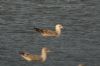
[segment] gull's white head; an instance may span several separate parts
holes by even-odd
[[[42,51],[48,53],[46,52],[50,52],[50,50],[48,48],[44,47],[43,46]]]
[[[58,28],[62,29],[63,28],[62,24],[58,24],[57,23],[56,28]]]

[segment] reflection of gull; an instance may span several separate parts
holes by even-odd
[[[60,24],[57,24],[55,27],[55,31],[54,31],[47,29],[35,28],[34,27],[35,31],[40,32],[42,36],[46,37],[50,36],[54,36],[55,37],[60,36],[61,32],[61,29],[64,27]]]
[[[26,60],[29,61],[39,61],[43,62],[46,61],[47,57],[47,52],[49,52],[49,49],[45,47],[43,49],[42,47],[41,54],[42,55],[35,55],[22,51],[19,52],[19,53],[21,56],[22,57]]]

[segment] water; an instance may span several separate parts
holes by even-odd
[[[86,64],[88,66],[99,66],[100,64],[100,24],[99,20],[100,16],[99,14],[100,10],[100,4],[99,0],[0,0],[0,66],[62,66],[76,66],[81,63],[84,64]],[[33,62],[28,62],[24,60],[19,56],[18,52],[22,50],[24,50],[33,53],[39,54],[42,47],[46,47],[55,52],[49,53],[47,61],[45,63]],[[62,35],[58,38],[43,38],[40,34],[33,31],[33,28],[36,27],[44,28],[47,27],[51,29],[54,29],[54,26],[58,23],[59,23],[63,24],[64,28],[62,31]]]

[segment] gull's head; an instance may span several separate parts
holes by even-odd
[[[58,28],[62,29],[63,28],[62,24],[58,24],[57,23],[56,28]]]
[[[43,46],[42,51],[47,52],[52,52],[46,47],[44,47]]]

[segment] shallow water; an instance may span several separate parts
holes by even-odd
[[[99,20],[100,16],[99,14],[100,10],[100,4],[99,0],[0,0],[0,66],[62,66],[76,66],[81,63],[84,64],[86,64],[88,66],[99,66],[100,64],[100,24]],[[55,52],[49,53],[47,61],[45,63],[33,62],[28,62],[22,59],[18,54],[19,51],[24,50],[33,53],[39,54],[42,47],[46,47]],[[58,38],[44,38],[38,33],[34,31],[33,30],[34,27],[45,28],[47,27],[51,29],[54,29],[54,26],[58,23],[59,23],[63,24],[64,28],[60,37]]]

